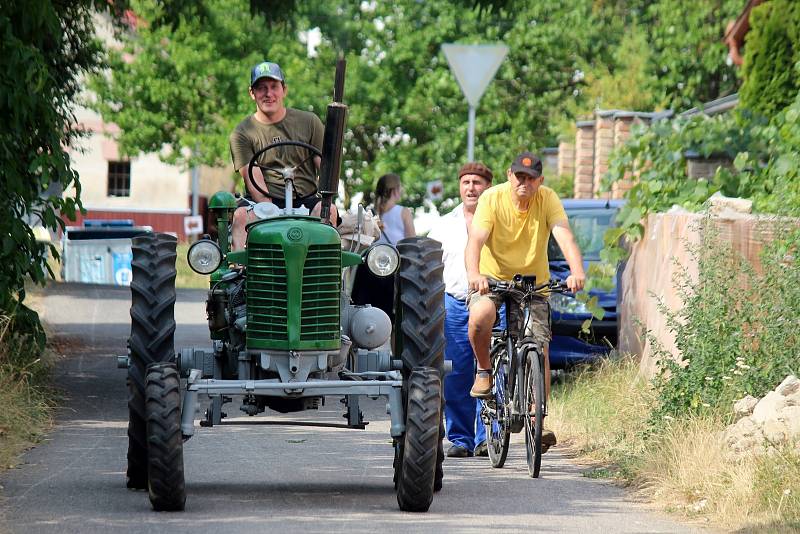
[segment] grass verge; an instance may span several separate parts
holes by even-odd
[[[12,322],[8,316],[0,316],[0,404],[3,408],[0,412],[0,471],[15,465],[20,452],[36,443],[41,437],[50,424],[51,418],[52,397],[48,392],[46,384],[50,366],[46,355],[36,353],[34,347],[27,337],[16,334],[12,331]]]
[[[656,427],[649,422],[655,395],[648,383],[638,375],[638,364],[633,358],[619,357],[573,373],[554,388],[548,424],[579,458],[591,464],[585,475],[592,478],[609,477],[632,487],[655,504],[684,518],[707,522],[721,528],[743,531],[794,531],[800,527],[800,455],[797,448],[786,447],[775,454],[737,459],[732,458],[719,435],[726,425],[721,419],[710,416],[690,416],[671,419]]]
[[[197,288],[208,289],[209,285],[209,276],[195,273],[188,265],[187,254],[190,244],[188,243],[178,243],[177,248],[176,271],[177,269],[176,287],[181,288]]]

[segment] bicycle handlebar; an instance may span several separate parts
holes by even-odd
[[[549,293],[558,293],[571,292],[563,281],[552,280],[538,285],[535,282],[535,276],[524,276],[520,274],[516,274],[511,281],[506,281],[488,280],[489,288],[497,292],[503,293],[516,291],[528,294],[544,292]]]

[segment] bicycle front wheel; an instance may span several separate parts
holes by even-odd
[[[509,370],[507,360],[504,353],[497,354],[493,371],[494,377],[494,395],[492,399],[483,401],[483,419],[486,430],[488,455],[492,466],[496,468],[502,468],[507,458],[510,442],[510,417]]]
[[[525,417],[525,433],[528,471],[531,478],[538,478],[540,473],[542,450],[542,438],[544,414],[545,391],[543,370],[539,352],[535,349],[527,351],[525,361],[526,359],[525,398],[525,404],[528,413]]]

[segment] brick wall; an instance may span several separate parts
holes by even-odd
[[[575,176],[575,144],[562,141],[558,146],[558,163],[557,172],[559,176]]]
[[[625,143],[630,136],[631,127],[637,122],[642,120],[631,115],[617,114],[614,121],[614,146],[618,147]],[[630,173],[626,173],[624,178],[612,184],[612,198],[619,199],[623,197],[626,192],[633,186],[633,178]]]
[[[593,183],[594,168],[595,124],[593,120],[589,121],[578,121],[577,126],[575,149],[575,163],[574,198],[592,198],[594,190]]]
[[[593,187],[593,196],[598,197],[600,191],[603,178],[608,170],[608,159],[614,147],[614,121],[613,112],[597,111],[595,119],[595,145],[594,150]]]

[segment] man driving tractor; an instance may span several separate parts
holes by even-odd
[[[237,125],[229,137],[230,150],[234,169],[243,177],[247,191],[245,198],[254,202],[271,202],[280,208],[285,208],[283,169],[293,169],[296,195],[292,207],[306,206],[313,215],[319,216],[321,209],[317,175],[321,164],[320,158],[301,146],[280,146],[263,154],[259,160],[260,166],[253,167],[253,176],[249,175],[248,164],[255,153],[271,144],[286,141],[301,141],[322,150],[324,127],[318,116],[313,113],[286,107],[284,101],[288,91],[283,71],[277,63],[264,61],[251,68],[249,94],[256,105],[255,113],[248,116]],[[241,206],[234,211],[232,233],[233,250],[242,250],[246,242],[246,224],[257,219],[251,207]],[[336,207],[331,205],[331,221],[337,221]]]

